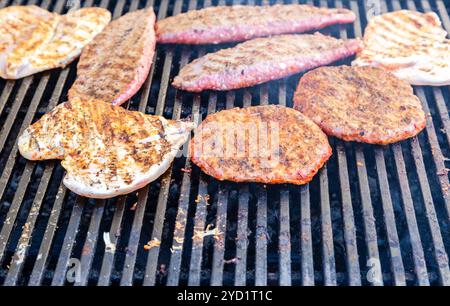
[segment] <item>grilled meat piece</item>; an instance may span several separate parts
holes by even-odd
[[[69,92],[69,100],[75,97],[86,99],[94,98],[99,99],[118,105],[123,103],[130,98],[139,90],[149,73],[155,50],[155,34],[154,30],[155,16],[152,8],[148,8],[129,13],[111,22],[83,51],[77,67],[77,78]]]
[[[240,41],[247,40],[252,38],[277,34],[298,33],[319,29],[334,24],[349,23],[355,21],[355,15],[352,11],[345,9],[338,9],[320,8],[308,5],[291,4],[291,5],[256,6],[243,6],[239,5],[211,7],[199,10],[190,11],[158,21],[157,26],[157,37],[158,43],[206,44]]]
[[[69,189],[82,196],[97,198],[108,198],[134,191],[156,179],[167,170],[181,145],[186,142],[191,131],[194,127],[192,122],[167,120],[159,116],[146,115],[140,112],[126,110],[122,108],[100,100],[85,100],[75,98],[69,102],[61,104],[25,130],[18,140],[18,146],[21,154],[26,158],[31,160],[62,159],[62,166],[68,171],[63,182]]]
[[[422,13],[411,11],[401,10],[374,17],[370,21],[364,32],[364,47],[352,65],[362,66],[369,65],[381,67],[392,72],[396,76],[414,85],[424,85],[441,86],[450,84],[450,40],[446,39],[447,33],[442,27],[438,16],[434,13]]]
[[[187,91],[198,92],[209,89],[216,90],[228,90],[250,86],[281,78],[329,63],[352,55],[360,50],[360,40],[342,40],[316,33],[312,35],[283,35],[266,38],[259,38],[242,43],[232,48],[221,50],[217,52],[208,54],[190,63],[181,69],[180,74],[173,80],[173,86]]]
[[[49,12],[36,6],[11,6],[0,10],[0,77],[7,79],[19,79],[43,71],[66,66],[79,56],[83,47],[89,43],[110,21],[111,15],[109,11],[101,8],[85,8],[64,15],[60,15]]]
[[[322,67],[309,72],[302,77],[294,96],[294,107],[318,124],[328,135],[332,135],[347,141],[355,141],[383,145],[403,140],[415,136],[425,127],[426,118],[419,99],[413,93],[412,87],[406,82],[399,79],[390,73],[380,68],[339,66],[340,67]]]
[[[206,173],[220,180],[228,180],[238,182],[256,182],[273,184],[280,183],[305,184],[310,181],[317,172],[329,158],[332,152],[327,137],[316,124],[296,110],[276,105],[257,106],[240,109],[236,108],[222,111],[208,116],[196,130],[195,134],[190,143],[191,160]]]

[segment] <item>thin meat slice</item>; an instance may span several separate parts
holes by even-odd
[[[209,89],[216,90],[228,90],[251,86],[272,80],[281,78],[329,63],[352,55],[361,49],[361,42],[355,39],[345,40],[335,38],[317,33],[316,34],[292,35],[283,35],[266,38],[259,38],[239,44],[235,47],[208,54],[190,63],[182,68],[178,76],[174,78],[173,86],[187,91],[198,92]]]
[[[294,96],[294,107],[311,119],[322,128],[326,134],[346,140],[385,145],[406,139],[417,135],[426,126],[426,117],[419,99],[414,94],[411,85],[382,69],[373,67],[360,67],[340,66],[338,67],[321,67],[307,73],[302,77]]]
[[[43,71],[56,68],[63,68],[80,55],[81,51],[110,21],[111,15],[108,10],[94,7],[85,8],[63,15],[51,13],[36,6],[12,6],[0,10],[0,76],[7,79],[19,79]]]
[[[55,32],[51,41],[41,48],[38,51],[30,60],[30,67],[28,71],[29,74],[44,70],[48,70],[50,68],[65,67],[78,57],[86,45],[107,26],[111,19],[111,14],[107,9],[93,7],[85,8],[62,15]]]
[[[43,45],[50,41],[58,23],[58,15],[52,13],[33,5],[34,6],[12,6],[4,8],[0,10],[0,77],[7,79],[15,79],[19,76],[10,71],[23,64],[28,59],[29,55],[34,53]]]
[[[413,85],[422,85],[441,86],[450,84],[450,40],[446,38],[448,34],[442,27],[439,17],[434,13],[423,13],[405,10],[401,10],[373,17],[364,31],[364,47],[352,64],[356,66],[374,66],[383,68]]]
[[[329,158],[332,152],[327,137],[316,124],[296,110],[278,105],[267,105],[225,110],[208,116],[196,130],[190,144],[190,152],[192,161],[206,173],[219,180],[226,180],[238,182],[256,182],[272,184],[287,183],[300,185],[309,182]]]
[[[155,49],[155,17],[152,7],[126,14],[110,23],[83,51],[77,67],[77,78],[69,92],[69,100],[75,97],[79,97],[85,99],[94,98],[103,100],[118,105],[123,103],[135,94],[139,90],[149,73]]]
[[[320,8],[308,5],[289,4],[289,5],[257,6],[244,6],[240,5],[211,7],[199,10],[190,11],[158,21],[157,26],[157,38],[159,43],[204,44],[230,42],[247,40],[252,38],[277,34],[298,33],[319,29],[334,24],[352,23],[355,19],[355,15],[352,11],[345,9],[338,9]]]
[[[186,142],[194,126],[193,122],[168,120],[160,116],[147,115],[140,112],[126,110],[121,107],[99,100],[82,100],[77,98],[59,105],[25,130],[18,140],[19,151],[26,158],[31,160],[62,159],[62,165],[67,171],[63,181],[67,188],[80,195],[95,198],[109,198],[134,191],[144,186],[157,178],[166,171],[175,157],[181,145]]]

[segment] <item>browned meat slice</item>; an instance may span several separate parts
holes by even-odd
[[[289,4],[289,5],[257,6],[224,6],[212,7],[199,10],[194,10],[158,21],[157,26],[157,38],[159,43],[205,44],[247,40],[252,38],[276,34],[299,33],[322,28],[332,24],[338,24],[349,23],[355,21],[355,15],[352,11],[345,9],[338,9],[320,8],[308,5]]]
[[[189,91],[198,92],[209,89],[216,90],[228,90],[250,86],[281,78],[329,63],[352,55],[361,49],[360,40],[342,40],[317,33],[313,35],[283,35],[266,38],[259,38],[245,42],[229,49],[223,49],[217,52],[208,54],[194,61],[182,68],[179,74],[173,81],[173,85],[178,88]]]
[[[92,7],[85,8],[62,15],[52,13],[33,5],[27,6],[9,6],[0,10],[0,77],[7,79],[19,79],[43,71],[66,66],[79,56],[83,47],[89,43],[97,34],[101,32],[111,19],[111,14],[107,9]]]
[[[109,198],[134,191],[155,180],[168,169],[176,155],[180,146],[186,142],[194,126],[193,122],[168,120],[160,116],[147,115],[141,112],[127,110],[121,107],[99,100],[82,100],[77,97],[70,101],[59,105],[25,130],[18,140],[18,147],[21,154],[26,158],[32,160],[61,159],[62,165],[67,171],[63,181],[68,188],[79,195],[95,198]]]
[[[69,93],[69,100],[78,97],[86,100],[93,98],[119,105],[123,103],[135,94],[140,88],[147,77],[152,63],[155,47],[155,34],[154,30],[155,16],[152,8],[148,8],[129,13],[111,22],[83,51],[77,67],[77,78]]]
[[[237,108],[222,111],[208,116],[197,129],[194,137],[190,143],[191,160],[208,174],[220,180],[227,180],[239,182],[257,182],[273,184],[278,183],[304,184],[310,181],[317,172],[330,157],[332,151],[326,136],[317,125],[299,112],[293,109],[280,106],[271,105],[250,107],[241,109]]]
[[[321,67],[305,74],[300,81],[294,97],[294,107],[310,118],[316,123],[329,135],[335,136],[347,141],[355,141],[376,144],[387,144],[403,140],[416,135],[425,127],[426,121],[425,114],[422,109],[420,100],[413,93],[412,87],[406,82],[379,68],[339,66],[340,67]]]
[[[364,66],[368,65],[380,67],[390,71],[396,76],[414,85],[422,85],[441,86],[450,84],[450,40],[446,38],[448,34],[442,27],[440,19],[435,12],[423,13],[406,10],[401,10],[377,16],[371,19],[364,32],[364,49],[358,54],[357,59],[351,64],[359,66]]]

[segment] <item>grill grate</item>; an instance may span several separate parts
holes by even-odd
[[[157,181],[133,194],[105,201],[80,198],[67,190],[61,183],[64,172],[58,162],[29,162],[18,155],[16,137],[29,125],[66,98],[67,91],[75,76],[75,63],[66,69],[43,73],[17,81],[0,80],[0,285],[69,285],[65,274],[77,258],[82,272],[75,285],[176,285],[180,284],[199,285],[300,285],[361,285],[450,284],[448,255],[450,250],[450,209],[448,169],[450,165],[449,87],[416,87],[415,91],[421,100],[428,117],[426,130],[416,138],[386,147],[349,143],[331,138],[334,155],[310,184],[301,187],[288,185],[272,186],[219,182],[207,176],[183,157],[176,159],[170,170]],[[206,92],[198,95],[178,92],[168,84],[180,68],[193,59],[224,46],[158,46],[154,64],[149,77],[141,90],[124,107],[176,119],[190,116],[199,123],[208,114],[226,108],[274,103],[292,106],[293,92],[299,79],[298,75],[259,86],[225,93]],[[153,4],[159,19],[185,11],[217,4],[255,3],[251,1],[195,0],[175,1],[85,0],[83,6],[102,6],[112,11],[114,17]],[[330,27],[322,32],[338,37],[360,37],[367,22],[365,1],[347,0],[310,1],[299,1],[322,6],[351,8],[359,16],[354,24]],[[381,0],[382,12],[404,8],[438,13],[446,30],[450,31],[449,7],[441,0]],[[66,12],[65,1],[0,1],[0,7],[15,4],[36,4],[57,12]],[[198,234],[210,224],[214,225],[220,235],[199,238]],[[162,244],[147,251],[142,246],[152,239],[160,240]],[[379,265],[383,278],[371,278]],[[104,234],[108,235],[113,246],[105,247]],[[192,172],[181,171],[192,168]]]

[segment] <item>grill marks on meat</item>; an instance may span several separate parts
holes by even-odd
[[[119,105],[125,102],[137,92],[147,77],[151,66],[155,49],[155,33],[154,29],[155,17],[152,7],[126,14],[110,23],[84,50],[77,67],[77,78],[69,93],[69,98],[80,97],[84,99],[95,98]]]
[[[355,21],[355,15],[352,11],[345,9],[336,9],[320,8],[308,5],[291,4],[291,5],[256,6],[243,6],[239,5],[211,7],[199,10],[194,10],[158,21],[157,26],[157,38],[159,43],[207,44],[248,40],[252,38],[277,34],[298,33],[319,29],[335,23],[349,23]]]
[[[370,65],[381,67],[390,71],[398,77],[414,85],[450,85],[450,40],[446,39],[447,33],[442,27],[438,16],[434,13],[422,13],[405,10],[401,10],[374,17],[370,21],[364,32],[364,48],[352,64],[360,66]]]
[[[228,180],[238,182],[256,182],[273,184],[278,183],[304,184],[310,181],[317,172],[330,157],[332,151],[326,136],[317,125],[296,110],[277,105],[270,105],[266,106],[255,106],[242,109],[236,108],[222,111],[208,116],[196,130],[195,134],[190,143],[191,160],[209,175],[221,180]]]
[[[18,79],[39,72],[55,68],[64,67],[78,57],[83,47],[91,41],[109,22],[111,18],[110,12],[101,8],[85,8],[63,15],[51,13],[36,6],[12,6],[0,10],[0,76],[7,79]]]
[[[294,107],[314,121],[329,135],[335,136],[347,141],[355,141],[383,145],[403,140],[416,135],[425,127],[426,118],[419,99],[413,93],[412,87],[406,82],[380,68],[339,66],[340,67],[321,67],[305,74],[301,79],[294,96]]]
[[[80,195],[97,198],[109,198],[136,190],[154,180],[167,170],[181,145],[186,142],[194,126],[191,122],[167,120],[163,117],[147,115],[140,112],[128,111],[122,108],[100,100],[91,100],[83,101],[77,97],[70,101],[59,105],[53,110],[27,129],[20,137],[18,142],[19,150],[24,157],[31,160],[62,159],[62,166],[68,171],[63,182],[69,189]]]
[[[83,49],[97,34],[101,32],[111,19],[111,15],[109,11],[101,8],[96,8],[84,8],[77,11],[71,12],[61,17],[55,32],[51,41],[40,49],[36,55],[30,59],[30,64],[37,69],[42,70],[54,63],[58,63],[58,67],[64,67],[78,57]]]
[[[224,49],[217,52],[208,54],[190,63],[181,69],[180,74],[173,80],[173,86],[187,91],[198,92],[209,89],[216,90],[228,90],[250,86],[281,78],[329,63],[353,55],[361,48],[359,40],[342,40],[316,33],[312,35],[283,35],[266,38],[259,38],[242,43],[232,48]]]

